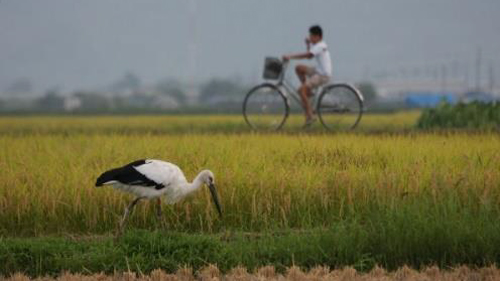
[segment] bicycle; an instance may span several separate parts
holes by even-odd
[[[302,107],[302,103],[299,94],[285,77],[285,75],[289,62],[274,58],[266,58],[263,78],[267,80],[277,80],[274,83],[267,81],[252,88],[246,95],[243,104],[243,113],[246,123],[252,128],[256,130],[280,130],[285,123],[290,113],[290,97],[298,103]],[[322,124],[326,129],[331,131],[355,128],[361,119],[363,111],[363,97],[360,91],[352,85],[345,83],[339,83],[335,84],[328,84],[318,88],[314,93],[313,97],[309,99]]]

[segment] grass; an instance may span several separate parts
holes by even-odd
[[[327,133],[318,125],[310,131],[299,130],[301,117],[293,117],[285,132],[260,134],[248,131],[240,116],[50,117],[0,117],[0,238],[0,272],[4,274],[21,271],[34,275],[55,274],[65,270],[77,272],[111,272],[136,266],[144,273],[159,268],[173,272],[183,265],[196,269],[215,263],[224,272],[240,264],[250,269],[270,264],[281,270],[293,265],[311,268],[317,265],[339,266],[350,265],[365,270],[378,264],[390,270],[406,264],[418,267],[426,265],[452,266],[462,264],[480,266],[500,262],[500,234],[500,172],[500,135],[494,132],[422,132],[411,129],[419,114],[412,112],[393,115],[371,115],[364,119],[361,127],[353,132]],[[224,211],[224,218],[218,218],[206,189],[173,206],[163,205],[166,229],[161,229],[155,219],[153,204],[140,203],[130,218],[130,234],[117,244],[113,244],[111,236],[126,205],[133,197],[108,188],[94,188],[95,179],[103,171],[144,157],[168,160],[179,165],[190,180],[202,169],[209,168],[214,172]]]
[[[8,275],[14,272],[23,272],[30,276],[57,275],[64,271],[79,273],[89,273],[102,272],[107,273],[130,271],[148,274],[159,267],[170,274],[183,267],[189,267],[197,271],[213,263],[223,272],[228,272],[235,267],[242,266],[252,271],[264,266],[273,265],[278,272],[284,272],[289,266],[298,265],[307,270],[319,266],[334,268],[351,266],[361,271],[369,271],[377,264],[392,271],[404,265],[420,268],[431,265],[436,265],[445,268],[468,264],[478,266],[488,266],[498,261],[497,249],[500,245],[498,238],[490,239],[495,235],[485,233],[490,230],[499,231],[490,227],[479,229],[479,235],[487,234],[481,241],[460,241],[462,230],[453,228],[439,235],[440,230],[431,225],[429,231],[435,233],[437,239],[422,240],[420,235],[411,235],[412,227],[399,235],[385,236],[383,232],[371,231],[357,222],[340,224],[328,229],[312,229],[306,232],[286,231],[279,234],[261,233],[258,237],[239,232],[213,235],[190,234],[169,232],[130,231],[116,242],[107,237],[79,239],[50,237],[25,239],[7,238],[0,241],[0,274]],[[409,222],[410,227],[416,224]],[[391,242],[388,238],[397,239]]]

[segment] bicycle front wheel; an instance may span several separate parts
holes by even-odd
[[[361,94],[357,89],[350,85],[346,84],[335,84],[325,88],[320,95],[317,107],[317,111],[321,122],[325,128],[332,131],[352,129],[356,127],[361,118],[363,110],[363,99]]]
[[[262,84],[257,86],[249,91],[246,96],[243,105],[243,114],[247,124],[254,129],[259,130],[265,130],[269,131],[278,130],[284,125],[289,113],[289,108],[287,99],[279,88],[272,84]]]

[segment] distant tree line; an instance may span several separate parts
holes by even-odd
[[[23,93],[23,89],[28,89],[28,81],[19,81],[14,91],[10,91],[8,95],[0,96],[0,112],[14,112],[19,111],[48,112],[52,113],[63,112],[71,113],[100,112],[104,113],[111,112],[181,112],[185,111],[194,112],[224,112],[239,111],[245,94],[249,87],[239,82],[228,79],[214,79],[197,86],[194,93],[188,92],[188,87],[173,79],[165,79],[151,86],[144,86],[140,79],[132,73],[127,73],[124,77],[103,90],[95,91],[85,90],[65,93],[56,87],[49,89],[41,96],[29,97]]]
[[[0,96],[0,112],[43,112],[90,113],[165,112],[192,112],[239,113],[245,95],[252,86],[233,79],[224,79],[220,78],[212,79],[200,85],[193,86],[184,84],[174,79],[164,79],[152,85],[145,85],[138,76],[131,72],[127,72],[121,78],[100,90],[82,90],[64,94],[59,87],[51,87],[41,96],[32,96],[33,86],[29,79],[22,78],[15,81],[5,90],[9,95]],[[369,106],[376,102],[377,93],[373,85],[367,81],[357,84],[365,98],[365,103]],[[26,98],[30,94],[32,98]]]

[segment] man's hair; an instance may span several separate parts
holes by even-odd
[[[310,34],[317,35],[321,37],[323,37],[322,35],[323,31],[322,33],[322,28],[318,25],[313,25],[315,26],[311,26],[309,30]]]

